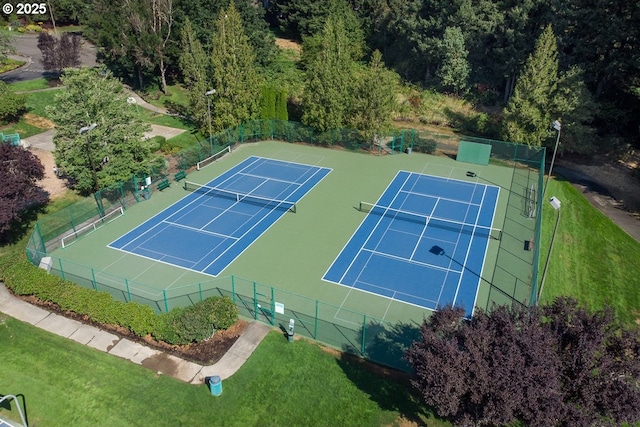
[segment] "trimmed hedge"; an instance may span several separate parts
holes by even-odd
[[[16,253],[0,258],[0,277],[8,288],[18,295],[33,295],[44,301],[55,303],[63,310],[86,316],[96,323],[119,325],[142,337],[150,334],[156,339],[175,345],[201,341],[212,336],[216,329],[227,329],[238,321],[238,309],[228,297],[212,297],[189,307],[172,309],[169,313],[156,314],[151,307],[135,302],[124,303],[113,299],[109,293],[88,289],[49,274],[45,271],[32,265],[23,253]]]

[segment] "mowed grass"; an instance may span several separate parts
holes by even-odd
[[[555,297],[561,295],[573,296],[583,303],[594,309],[599,309],[607,305],[611,306],[620,320],[628,323],[637,322],[640,318],[640,244],[588,202],[581,193],[567,181],[551,179],[546,195],[546,200],[555,195],[562,203],[560,221],[551,257],[541,302],[549,302]],[[543,240],[540,259],[540,278],[542,276],[556,219],[556,211],[545,201],[543,209]]]
[[[381,426],[398,425],[400,419],[423,425],[450,425],[433,418],[432,414],[425,412],[403,382],[372,375],[357,362],[341,359],[325,352],[317,345],[301,340],[289,344],[278,331],[270,333],[241,369],[230,378],[223,381],[223,394],[218,397],[212,396],[206,386],[187,384],[118,358],[46,332],[0,313],[0,341],[2,345],[3,362],[0,366],[0,394],[19,394],[25,397],[29,425],[41,427],[66,425],[83,426],[152,426],[209,425],[241,426],[256,425],[283,426]],[[19,419],[15,408],[11,412],[0,408],[0,416]]]
[[[51,87],[48,79],[42,78],[30,80],[14,82],[9,85],[12,90],[17,92],[18,91],[29,91],[47,89]]]

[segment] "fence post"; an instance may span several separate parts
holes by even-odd
[[[257,320],[258,318],[258,307],[257,296],[256,283],[254,280],[253,285],[253,291],[254,311],[254,320]]]
[[[275,325],[275,297],[274,288],[275,287],[271,286],[271,324],[274,325]]]
[[[367,354],[364,352],[366,351],[365,347],[366,335],[366,314],[364,314],[363,317],[362,337],[361,350],[361,354],[363,355]]]
[[[316,300],[315,309],[315,316],[314,335],[314,339],[317,339],[318,331],[318,310],[319,302],[320,301]]]
[[[97,284],[95,276],[95,272],[94,268],[91,268],[92,277],[92,281],[94,289],[95,290],[97,291]]]
[[[66,281],[65,276],[63,268],[62,261],[59,257],[58,259],[60,268],[61,276],[62,279]]]
[[[201,283],[198,283],[199,293],[200,300],[202,303],[203,299],[202,288]]]
[[[165,312],[169,312],[167,296],[166,295],[166,289],[163,289],[163,297],[165,305]]]
[[[235,305],[236,301],[235,284],[235,282],[234,275],[231,275],[231,284],[232,300],[234,303]]]
[[[129,286],[129,282],[128,279],[125,278],[125,284],[127,291],[128,297],[128,301],[131,301],[131,294]]]

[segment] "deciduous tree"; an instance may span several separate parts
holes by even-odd
[[[442,62],[437,73],[442,88],[446,91],[451,91],[458,95],[464,91],[467,87],[470,70],[468,59],[467,61],[468,51],[465,46],[463,34],[459,27],[449,27],[445,30],[441,45]]]
[[[591,426],[596,419],[600,425],[618,425],[637,422],[640,417],[640,391],[637,386],[640,375],[640,341],[636,332],[626,329],[616,322],[608,309],[592,312],[580,306],[572,298],[559,298],[546,307],[498,307],[489,313],[479,310],[470,321],[462,319],[464,309],[448,307],[432,315],[421,327],[421,338],[407,351],[407,359],[415,371],[412,383],[428,405],[435,407],[438,413],[461,425],[511,425],[521,423],[528,426],[566,425],[577,426]]]
[[[12,224],[19,219],[24,210],[34,205],[44,204],[48,199],[48,194],[38,185],[38,181],[44,178],[44,168],[39,159],[32,153],[19,146],[15,146],[5,143],[0,143],[0,180],[1,184],[0,189],[0,241],[4,241],[4,234],[11,229]]]
[[[81,40],[79,36],[71,34],[65,32],[58,38],[46,32],[41,32],[38,37],[38,47],[42,54],[41,62],[45,70],[52,71],[60,71],[64,68],[80,66],[80,56]]]
[[[0,121],[8,121],[16,119],[25,111],[25,96],[20,94],[16,94],[8,85],[1,81],[0,82]]]
[[[54,105],[47,108],[56,124],[56,132],[54,138],[56,162],[64,174],[71,178],[77,189],[86,194],[122,181],[128,181],[134,173],[149,172],[150,166],[158,160],[151,153],[152,141],[143,139],[143,133],[150,127],[141,121],[134,107],[127,104],[127,95],[121,83],[113,77],[109,71],[84,68],[78,69],[66,69],[65,74],[61,79],[66,89],[59,92],[56,96]],[[88,127],[93,128],[81,134],[80,129]]]

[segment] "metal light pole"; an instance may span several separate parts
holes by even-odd
[[[208,115],[208,119],[209,137],[210,145],[212,149],[212,153],[210,154],[214,154],[213,153],[212,134],[211,121],[210,96],[216,93],[216,89],[213,89],[206,92],[205,93],[206,98],[207,96]]]
[[[553,196],[549,201],[551,205],[557,212],[556,221],[548,254],[543,273],[540,288],[538,294],[536,303],[538,304],[541,296],[546,278],[547,272],[554,243],[560,219],[561,209],[561,204],[560,200]]]
[[[557,131],[557,137],[553,152],[552,159],[549,170],[545,186],[543,192],[543,198],[544,198],[552,172],[557,151],[559,144],[560,137],[561,131],[561,124],[557,119],[552,123],[552,127]]]

